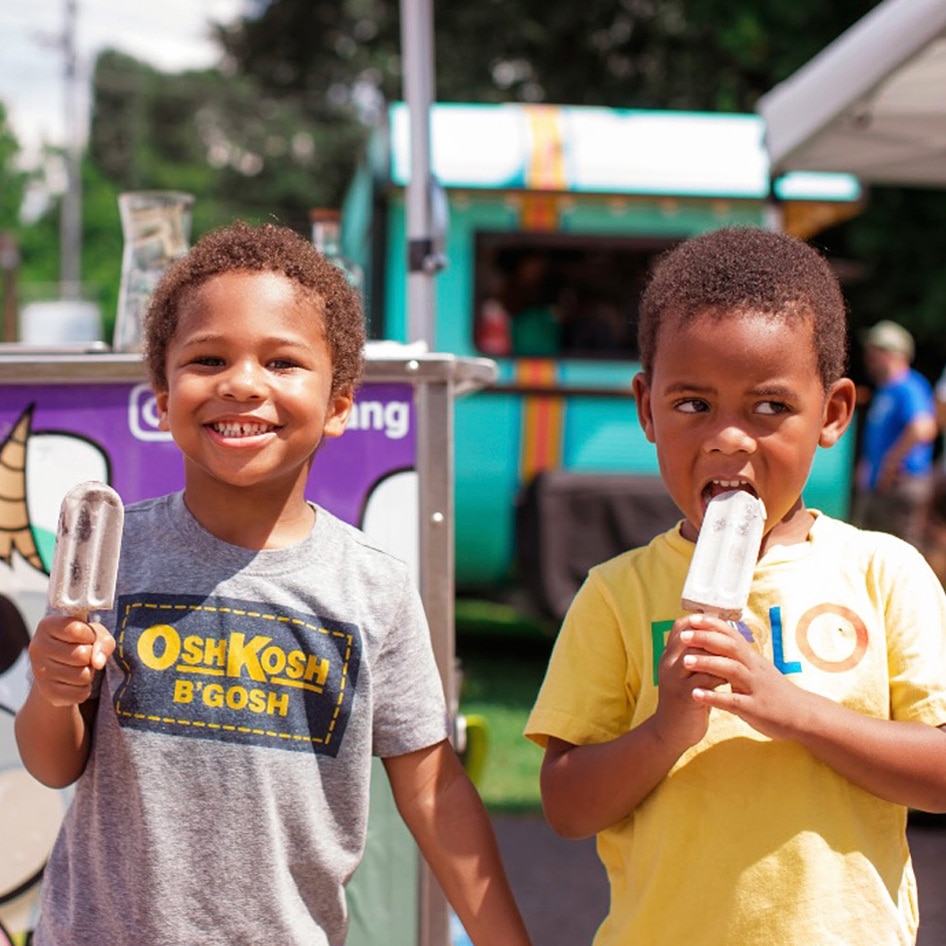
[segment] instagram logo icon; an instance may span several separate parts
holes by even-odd
[[[156,398],[149,385],[140,383],[132,388],[129,395],[128,408],[129,430],[135,439],[150,442],[171,440],[171,433],[159,429],[159,416],[156,403]]]

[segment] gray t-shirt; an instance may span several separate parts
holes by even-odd
[[[104,617],[118,644],[102,680],[91,754],[46,870],[35,946],[299,944],[342,944],[347,924],[343,887],[360,861],[365,842],[371,757],[401,755],[435,744],[448,736],[448,718],[419,596],[404,565],[371,545],[363,534],[318,507],[315,526],[306,540],[288,549],[251,551],[217,541],[192,518],[179,493],[128,507],[115,611]]]

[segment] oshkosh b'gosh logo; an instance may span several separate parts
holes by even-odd
[[[126,677],[115,695],[115,710],[121,725],[144,730],[336,755],[350,714],[361,656],[361,639],[356,626],[284,609],[275,609],[233,599],[139,594],[119,600],[116,658]]]

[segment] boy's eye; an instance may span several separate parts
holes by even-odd
[[[706,401],[696,398],[690,398],[678,401],[675,405],[676,410],[683,413],[701,413],[709,410],[709,406]]]
[[[298,362],[287,358],[279,358],[270,360],[269,367],[273,370],[280,371],[287,370],[298,367]]]
[[[763,401],[758,404],[756,409],[757,413],[768,415],[777,415],[785,413],[789,411],[789,406],[783,402],[775,401]]]
[[[191,358],[191,363],[193,364],[205,366],[219,366],[223,364],[223,359],[217,356],[207,355],[199,355]]]

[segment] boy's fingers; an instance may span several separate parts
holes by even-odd
[[[95,672],[87,660],[83,664],[71,665],[52,661],[44,663],[34,668],[35,685],[39,687],[46,699],[54,705],[61,706],[77,704],[88,699],[93,678]]]
[[[734,626],[728,622],[724,622],[713,619],[713,624],[701,622],[701,626],[691,628],[681,633],[681,640],[688,648],[729,655],[736,653],[741,645],[747,643],[746,637]]]
[[[94,644],[96,637],[96,632],[88,623],[77,618],[71,617],[62,619],[50,624],[48,632],[50,637],[55,641],[72,645],[85,645]]]
[[[107,631],[103,625],[97,623],[90,626],[95,633],[95,639],[93,644],[91,664],[94,669],[99,670],[104,668],[109,658],[114,651],[116,644],[115,640],[111,634]]]
[[[719,687],[727,684],[729,681],[722,677],[714,675],[708,672],[693,673],[690,681],[693,689],[714,690]]]
[[[58,665],[64,668],[72,668],[88,666],[98,670],[104,667],[115,648],[115,640],[102,624],[88,624],[75,618],[62,620],[47,627],[45,636],[34,636],[30,649],[36,663]]]

